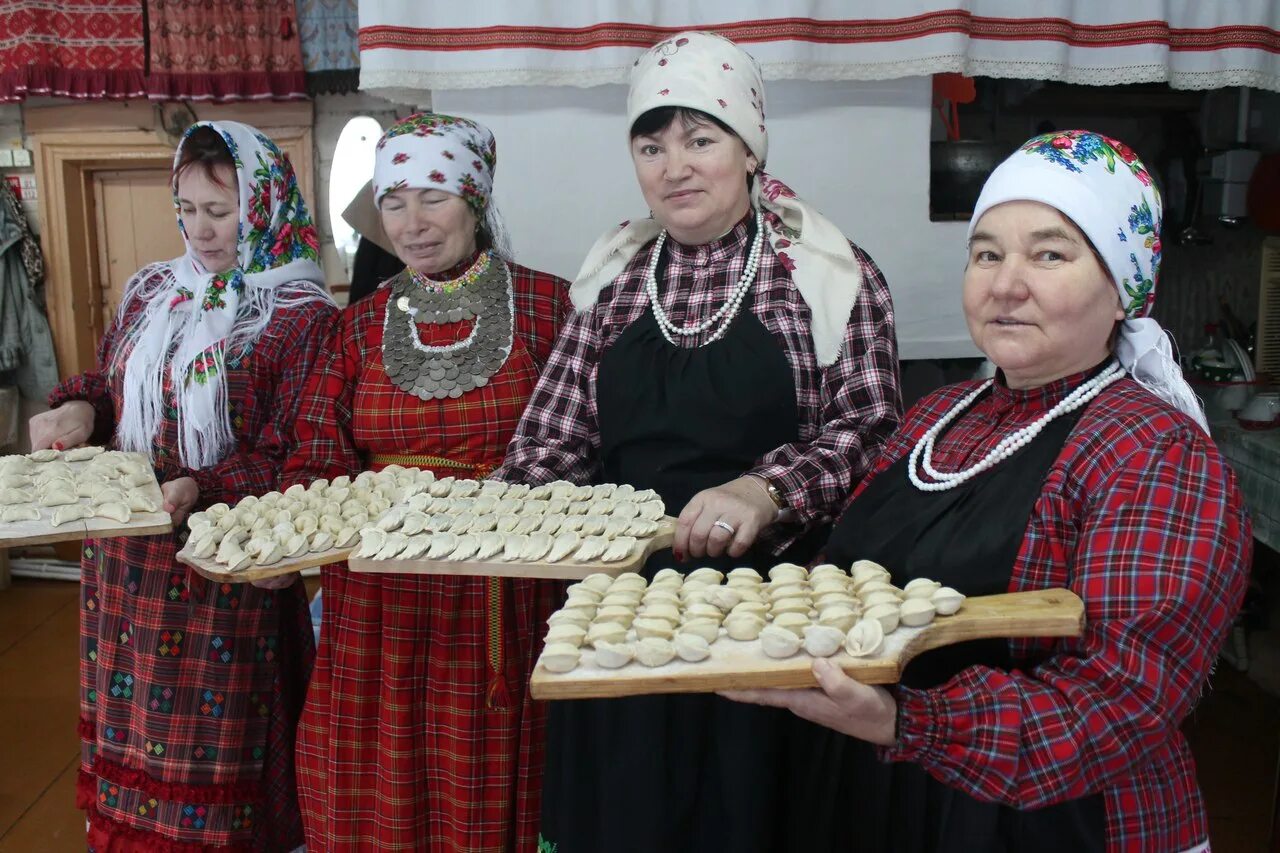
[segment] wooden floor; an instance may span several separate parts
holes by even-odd
[[[77,707],[77,586],[66,582],[16,580],[12,588],[0,592],[0,853],[55,853],[84,850],[84,819],[74,806],[74,787],[79,751],[75,730]],[[1200,777],[1209,805],[1214,853],[1260,853],[1267,850],[1280,734],[1280,701],[1256,687],[1253,682],[1223,665],[1213,679],[1213,686],[1186,727],[1195,750]]]

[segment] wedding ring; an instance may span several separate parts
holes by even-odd
[[[722,520],[718,520],[713,523],[713,526],[721,528],[728,532],[731,536],[735,535],[736,531],[734,527],[728,523]]]

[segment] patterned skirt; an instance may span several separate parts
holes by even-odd
[[[170,535],[85,542],[82,564],[81,631],[81,720],[82,760],[77,789],[78,806],[88,812],[88,848],[95,852],[144,851],[290,850],[303,842],[294,778],[294,734],[313,651],[302,584],[280,591],[208,581],[174,560],[178,539]]]
[[[324,610],[319,657],[299,730],[299,784],[309,851],[530,851],[536,843],[540,804],[545,707],[528,696],[527,684],[541,641],[543,622],[556,605],[562,585],[554,582],[457,577],[352,574],[343,563],[323,570]]]

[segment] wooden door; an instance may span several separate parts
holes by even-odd
[[[161,167],[95,171],[92,176],[96,226],[98,310],[94,312],[94,322],[100,324],[93,330],[96,341],[109,324],[117,309],[127,282],[134,273],[147,263],[175,258],[183,253],[184,247],[177,225],[169,182],[170,172],[166,165]]]

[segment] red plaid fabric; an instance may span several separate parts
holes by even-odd
[[[1191,754],[1179,727],[1204,690],[1209,670],[1241,604],[1251,555],[1251,529],[1234,476],[1209,438],[1191,421],[1127,378],[1107,388],[1084,412],[1047,477],[1013,569],[1010,591],[1069,586],[1086,602],[1086,632],[1079,640],[1011,640],[1014,670],[971,667],[935,690],[897,688],[899,744],[880,753],[887,760],[917,761],[939,780],[981,799],[1029,809],[1102,791],[1106,805],[1107,848],[1111,851],[1175,851],[1189,849],[1207,840],[1208,826]],[[1012,432],[1034,421],[1084,378],[1082,374],[1033,391],[1013,392],[1001,383],[948,430],[936,444],[934,465],[945,472],[972,465]],[[972,382],[937,391],[914,407],[862,486],[907,453],[924,432],[975,386]]]
[[[842,354],[835,364],[824,369],[817,366],[810,326],[811,313],[782,263],[766,245],[747,307],[778,340],[793,370],[801,440],[766,453],[749,472],[766,476],[779,488],[803,525],[835,512],[874,459],[879,447],[896,428],[901,411],[893,308],[884,277],[867,254],[852,247],[863,274],[863,284],[846,327]],[[543,483],[559,478],[584,483],[598,475],[600,442],[596,406],[596,371],[603,353],[650,304],[643,284],[652,253],[652,243],[603,291],[594,307],[574,315],[566,325],[512,442],[503,467],[495,476],[514,482]],[[689,248],[669,239],[666,244],[667,263],[662,287],[664,308],[674,322],[683,325],[704,321],[725,304],[745,265],[750,234],[749,216],[723,239]],[[780,552],[800,531],[780,529],[773,546]],[[688,339],[690,345],[702,344],[710,332]]]
[[[244,584],[212,583],[175,561],[182,537],[171,535],[86,541],[82,564],[81,635],[81,735],[83,748],[77,800],[90,816],[89,847],[101,851],[289,849],[302,842],[302,830],[294,783],[292,737],[313,652],[302,585],[275,593]],[[286,454],[300,392],[319,351],[332,306],[317,303],[278,311],[248,356],[228,364],[227,387],[238,450],[216,466],[196,473],[202,504],[273,490]],[[80,399],[93,403],[98,414],[97,440],[108,440],[122,396],[122,378],[97,370],[67,380],[51,394],[50,405]],[[176,421],[165,420],[154,450],[161,482],[189,473],[178,467]],[[99,365],[109,364],[119,327],[114,325],[99,346]]]
[[[525,690],[538,652],[544,620],[559,602],[559,583],[489,578],[351,574],[343,563],[323,569],[325,615],[317,664],[299,732],[299,778],[309,850],[504,851],[534,847],[540,808],[544,710]],[[300,446],[285,470],[288,483],[356,473],[378,454],[441,456],[481,471],[498,463],[545,362],[568,304],[564,281],[511,264],[517,311],[516,340],[510,358],[488,384],[459,398],[425,402],[400,390],[387,379],[381,360],[382,325],[390,290],[386,285],[345,312],[328,354],[310,383],[297,425]],[[444,345],[467,335],[470,324],[419,327],[425,344]],[[439,475],[460,475],[457,469],[436,468]]]

